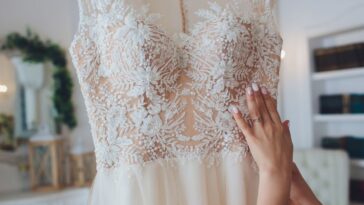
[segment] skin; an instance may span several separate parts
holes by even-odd
[[[304,179],[302,175],[296,165],[293,162],[293,168],[291,185],[290,196],[290,205],[321,205],[320,201],[318,200]]]
[[[315,196],[303,178],[298,169],[293,162],[293,146],[289,129],[289,121],[282,122],[277,110],[275,101],[270,95],[265,88],[261,88],[256,84],[253,83],[251,87],[247,87],[247,101],[249,112],[249,116],[243,116],[235,106],[232,110],[235,120],[245,136],[252,155],[259,169],[259,184],[257,205],[313,205],[319,205],[320,203]]]

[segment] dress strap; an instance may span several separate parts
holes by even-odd
[[[255,12],[257,12],[261,14],[263,13],[270,12],[275,9],[276,1],[277,0],[252,0],[254,5]]]
[[[81,17],[82,16],[90,16],[96,11],[95,6],[93,3],[95,1],[91,0],[78,0],[79,9]]]
[[[84,17],[95,17],[99,14],[108,12],[114,3],[119,2],[123,0],[78,0],[79,7],[81,16]]]

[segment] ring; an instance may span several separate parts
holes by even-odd
[[[252,119],[250,119],[252,123],[254,123],[259,122],[259,124],[262,120],[262,119],[259,115],[259,117]]]

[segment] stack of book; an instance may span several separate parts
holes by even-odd
[[[344,136],[345,137],[334,138],[330,137],[326,137],[322,138],[322,140],[321,144],[323,148],[328,149],[341,149],[347,151],[348,154],[351,159],[363,159],[364,161],[364,137],[360,137]],[[350,181],[350,197],[351,201],[363,203],[361,202],[364,202],[364,180],[353,179],[351,180]]]
[[[364,159],[364,137],[345,136],[337,138],[336,136],[335,138],[331,137],[323,137],[321,143],[322,147],[326,149],[341,149],[346,151],[352,159]]]
[[[324,95],[320,96],[319,102],[320,106],[320,113],[323,114],[334,114],[353,113],[351,114],[358,113],[364,113],[364,94],[337,94],[335,95]]]
[[[343,69],[360,67],[364,66],[364,42],[358,43],[340,46],[327,48],[323,48],[315,49],[314,52],[315,67],[317,72],[325,71],[338,70]]]
[[[350,200],[354,202],[361,203],[363,203],[364,201],[364,180],[363,180],[354,179],[350,180]]]

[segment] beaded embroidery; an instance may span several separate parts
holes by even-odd
[[[280,36],[272,27],[271,12],[267,9],[263,15],[244,15],[236,12],[233,5],[221,6],[215,3],[210,3],[210,9],[200,10],[196,14],[205,19],[195,25],[190,34],[177,34],[170,37],[155,21],[160,15],[148,13],[147,7],[137,10],[128,5],[122,0],[80,0],[81,16],[78,32],[76,33],[69,49],[78,77],[88,114],[95,146],[98,168],[114,168],[122,165],[141,164],[155,160],[180,158],[191,159],[203,159],[208,158],[216,162],[220,153],[237,153],[241,158],[247,150],[246,143],[229,110],[231,104],[237,105],[246,115],[245,94],[245,87],[252,82],[257,82],[267,88],[274,97],[277,93],[278,73],[282,40]]]

